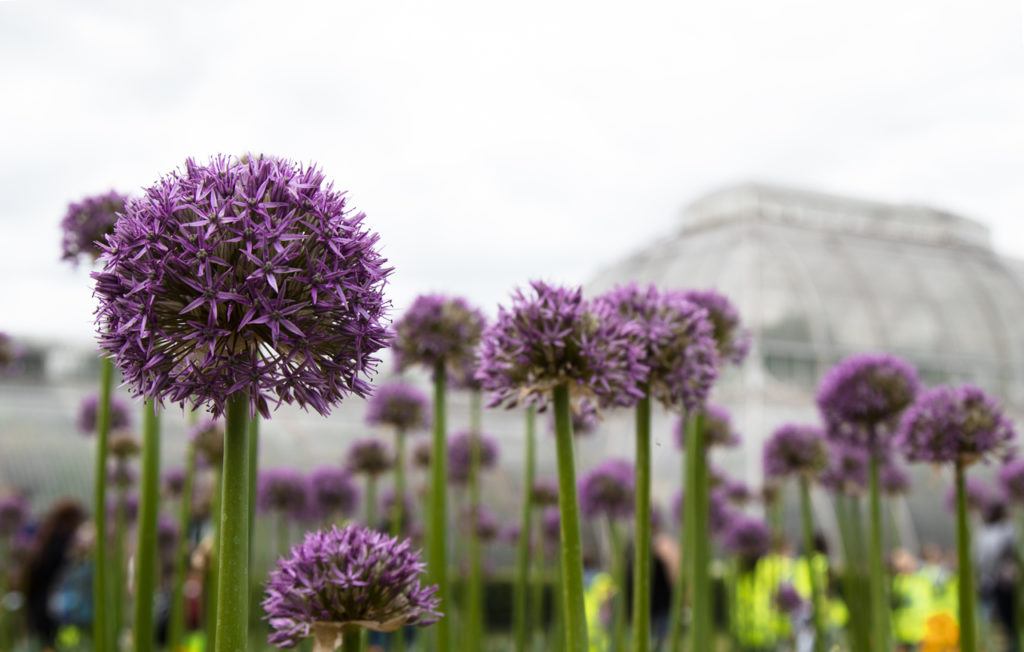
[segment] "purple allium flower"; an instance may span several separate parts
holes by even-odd
[[[965,480],[965,496],[968,510],[983,513],[1002,498],[998,491],[981,480],[967,476]],[[950,484],[947,489],[944,496],[944,504],[948,510],[955,511],[957,499],[955,484]]]
[[[465,510],[462,515],[462,520],[465,528],[468,532],[475,525],[476,533],[480,540],[485,543],[491,542],[498,537],[501,528],[499,520],[496,514],[489,508],[484,505],[481,505],[475,510],[471,507]]]
[[[715,290],[689,290],[682,293],[685,299],[705,309],[712,324],[714,336],[721,362],[731,362],[738,365],[742,363],[749,351],[750,345],[750,332],[741,326],[740,317],[738,311],[729,299]]]
[[[244,157],[240,160],[218,155],[203,166],[188,158],[184,168],[163,178],[138,199],[131,199],[102,250],[103,271],[95,273],[100,348],[112,355],[135,394],[180,404],[209,405],[215,417],[224,413],[228,397],[241,393],[249,397],[250,413],[269,417],[270,404],[296,403],[325,415],[347,395],[368,396],[378,359],[372,354],[388,345],[384,285],[391,270],[376,249],[378,236],[363,227],[364,214],[347,209],[345,193],[334,190],[319,170],[276,157]]]
[[[205,419],[191,428],[188,435],[197,453],[201,459],[210,465],[216,467],[220,467],[223,457],[224,435],[223,421],[215,419]]]
[[[485,323],[482,313],[468,304],[464,299],[437,294],[429,294],[418,296],[401,319],[394,324],[394,336],[393,347],[397,368],[401,370],[414,365],[422,365],[432,370],[438,362],[444,362],[449,374],[463,372],[472,363],[475,348],[479,342]]]
[[[386,425],[394,427],[399,433],[427,427],[430,420],[430,410],[426,395],[412,385],[401,382],[394,382],[377,388],[367,405],[366,422],[370,425]]]
[[[561,518],[559,509],[556,507],[548,507],[542,512],[541,527],[541,533],[545,541],[549,543],[556,544],[560,542],[561,538]]]
[[[510,523],[501,529],[499,536],[503,541],[511,545],[517,544],[522,533],[522,529],[521,525],[514,523]]]
[[[760,490],[760,502],[767,507],[776,505],[780,497],[780,488],[778,483],[774,481],[769,480],[765,481]]]
[[[904,360],[890,354],[858,354],[846,358],[827,373],[818,388],[816,400],[825,423],[829,440],[867,446],[873,454],[880,454],[889,446],[884,436],[894,433],[903,410],[912,404],[919,390],[918,376],[914,367]]]
[[[707,311],[696,304],[686,300],[681,292],[661,292],[653,284],[642,290],[635,282],[614,289],[594,300],[595,306],[630,326],[628,337],[641,349],[640,362],[649,369],[649,375],[641,380],[649,386],[649,394],[667,407],[683,405],[689,410],[695,410],[704,404],[717,376],[718,357],[713,328]]]
[[[1011,459],[1005,463],[1000,469],[998,473],[998,480],[1004,494],[1011,500],[1018,503],[1024,502],[1024,459]]]
[[[305,476],[295,469],[287,468],[272,468],[263,470],[259,473],[257,491],[257,504],[261,512],[266,513],[275,511],[297,518],[305,517],[308,513],[309,505],[309,484]]]
[[[382,493],[381,500],[381,513],[387,515],[391,515],[394,509],[396,496],[395,489],[390,487]],[[407,491],[402,495],[402,509],[403,519],[406,523],[411,519],[414,512],[414,505],[412,497]]]
[[[412,451],[412,463],[414,467],[424,469],[429,469],[432,452],[432,442],[430,438],[420,438],[413,444]]]
[[[765,475],[771,478],[778,478],[794,475],[815,476],[826,468],[828,461],[828,454],[822,429],[814,426],[787,424],[776,429],[772,436],[765,442],[763,452],[763,465]]]
[[[737,516],[730,524],[722,534],[722,543],[724,548],[732,554],[746,560],[756,560],[768,553],[771,546],[771,530],[762,520],[744,516]]]
[[[471,472],[471,460],[474,438],[470,431],[464,430],[453,435],[447,443],[448,478],[451,483],[462,485],[468,482]],[[476,437],[479,448],[479,466],[481,470],[492,469],[497,463],[499,454],[498,443],[491,437],[479,432]]]
[[[137,475],[135,471],[129,464],[122,462],[115,462],[108,467],[108,480],[114,485],[120,487],[130,487],[135,485],[137,480]]]
[[[554,388],[567,385],[575,401],[588,397],[600,406],[631,405],[644,395],[638,386],[647,380],[649,371],[641,361],[643,353],[638,345],[629,338],[636,327],[610,315],[607,308],[596,307],[583,300],[582,290],[556,287],[540,281],[533,281],[530,296],[520,289],[513,294],[511,308],[500,307],[497,321],[485,331],[481,345],[478,375],[484,389],[492,392],[489,407],[503,404],[511,408],[523,402],[533,402],[543,407]]]
[[[911,488],[911,478],[908,470],[902,465],[893,460],[887,460],[879,470],[879,484],[882,491],[887,495],[894,496],[908,494]]]
[[[10,494],[0,498],[0,538],[5,538],[10,536],[17,532],[27,519],[29,512],[29,507],[27,499],[22,494]]]
[[[905,414],[901,427],[900,442],[908,460],[941,463],[955,462],[966,465],[978,461],[985,461],[989,456],[1006,454],[1009,443],[1016,437],[1013,425],[1003,412],[997,401],[973,385],[966,384],[959,387],[939,387],[925,391]]]
[[[781,612],[789,615],[793,615],[799,612],[804,607],[804,600],[791,582],[784,582],[779,585],[774,596],[774,603],[776,608]]]
[[[123,508],[126,523],[132,523],[137,519],[139,504],[138,496],[134,494],[125,494],[122,500],[114,495],[107,498],[106,506],[109,520],[112,526],[117,513],[118,507]]]
[[[531,502],[534,507],[540,508],[557,505],[559,498],[559,487],[556,480],[542,479],[535,479],[531,493]]]
[[[635,473],[633,464],[623,460],[614,459],[605,461],[580,479],[578,489],[580,509],[586,518],[606,517],[611,518],[627,518],[635,512]]]
[[[99,399],[98,395],[92,395],[85,398],[80,405],[77,421],[77,427],[83,434],[90,435],[95,434],[97,427],[97,422]],[[127,428],[131,426],[131,411],[129,405],[121,399],[115,396],[111,396],[110,403],[110,429],[114,430]]]
[[[328,518],[339,515],[350,516],[356,509],[360,494],[358,486],[348,472],[341,468],[332,466],[323,466],[312,471],[308,476],[310,505],[312,515],[316,518]]]
[[[829,447],[830,457],[828,466],[818,477],[819,484],[833,492],[849,494],[858,494],[866,491],[868,483],[868,476],[869,454],[865,447],[846,444],[834,444]]]
[[[376,476],[389,471],[394,467],[395,461],[393,453],[385,443],[379,440],[371,438],[365,438],[356,441],[351,444],[348,451],[346,466],[349,471],[356,474],[364,474]]]
[[[318,627],[335,627],[338,634],[343,627],[359,627],[382,631],[393,631],[403,626],[432,624],[440,618],[439,601],[434,595],[438,587],[423,587],[420,578],[425,569],[418,551],[412,550],[410,540],[398,540],[360,525],[308,533],[302,543],[293,547],[288,555],[277,562],[266,583],[266,597],[262,603],[272,632],[268,640],[273,646],[291,648],[313,635]]]
[[[185,480],[185,470],[180,467],[174,467],[166,470],[163,475],[163,485],[166,496],[172,499],[176,499],[180,497],[184,488]]]
[[[747,484],[740,480],[732,478],[725,478],[724,482],[716,489],[730,504],[741,506],[746,505],[752,498],[752,494],[750,489]]]
[[[596,432],[600,422],[601,416],[596,407],[589,401],[585,399],[581,399],[578,403],[572,406],[571,415],[572,430],[575,437],[585,436]],[[549,428],[549,433],[555,435],[555,424],[553,411],[550,411]]]
[[[96,259],[102,252],[101,245],[106,236],[113,233],[118,214],[124,211],[127,197],[112,190],[106,194],[88,197],[69,205],[67,212],[61,223],[63,259],[77,263],[80,256],[84,254],[89,256],[90,260]]]
[[[740,436],[733,427],[731,416],[723,406],[708,404],[703,409],[704,415],[703,419],[705,440],[709,447],[716,446],[730,447],[740,445]],[[685,422],[681,418],[676,420],[674,430],[677,447],[685,449]]]

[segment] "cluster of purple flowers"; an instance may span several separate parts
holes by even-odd
[[[426,427],[430,420],[430,413],[426,395],[415,387],[404,382],[393,382],[378,388],[368,403],[365,421],[370,425],[384,425],[391,426],[401,433]]]
[[[77,418],[77,426],[80,432],[87,435],[95,434],[97,427],[97,421],[99,405],[99,398],[96,394],[85,398],[80,406]],[[126,402],[115,396],[111,396],[109,411],[109,424],[111,431],[130,427],[132,422],[130,407]]]
[[[462,516],[462,520],[468,530],[474,529],[480,541],[486,543],[490,542],[497,538],[501,529],[500,521],[494,511],[484,505],[480,505],[475,509],[471,507],[465,510]]]
[[[80,256],[86,255],[93,259],[97,258],[102,252],[101,245],[107,235],[113,233],[118,214],[124,211],[127,197],[112,190],[105,194],[87,197],[78,202],[70,204],[64,218],[61,222],[63,259],[77,263]]]
[[[892,496],[905,494],[909,492],[911,487],[911,479],[909,471],[902,465],[889,457],[879,470],[879,484],[883,493]]]
[[[351,473],[377,476],[389,471],[394,468],[395,460],[391,450],[385,443],[373,438],[367,438],[354,441],[348,449],[346,467]]]
[[[309,506],[309,485],[306,477],[296,470],[289,468],[272,468],[261,470],[258,478],[257,493],[257,505],[260,511],[265,513],[276,512],[294,517],[304,517],[308,514]]]
[[[163,474],[163,485],[164,491],[168,498],[175,499],[179,498],[184,490],[185,480],[185,469],[178,467],[174,467],[166,470]]]
[[[324,466],[313,470],[308,478],[309,494],[312,512],[323,518],[327,518],[339,515],[351,515],[356,509],[360,494],[359,488],[351,476],[343,469],[332,466]]]
[[[431,369],[441,362],[446,366],[446,374],[461,374],[472,368],[474,349],[481,337],[485,322],[482,313],[468,304],[464,299],[437,294],[427,294],[418,297],[394,326],[393,349],[397,368],[401,370],[414,365],[421,365]]]
[[[823,433],[820,428],[813,426],[786,424],[777,429],[769,440],[765,443],[763,451],[763,464],[765,475],[771,478],[778,478],[797,475],[813,477],[825,469],[828,463],[828,453]]]
[[[499,452],[497,442],[491,437],[482,433],[478,433],[474,436],[469,430],[458,431],[449,439],[447,448],[448,476],[450,482],[461,485],[469,481],[471,473],[471,464],[474,442],[475,441],[479,450],[479,468],[483,470],[493,468],[497,464]]]
[[[708,404],[703,407],[705,441],[707,446],[712,447],[720,446],[725,447],[737,446],[741,441],[738,432],[734,429],[730,413],[723,406]],[[677,446],[681,449],[685,449],[685,420],[681,418],[676,420],[674,427],[675,438]]]
[[[544,507],[557,505],[559,497],[559,489],[557,481],[545,479],[538,479],[534,481],[531,493],[531,501],[534,507]]]
[[[768,553],[771,547],[771,530],[763,520],[753,518],[745,516],[736,516],[721,534],[723,547],[732,554],[749,561],[755,561]]]
[[[972,384],[959,387],[939,387],[925,391],[904,416],[900,435],[902,447],[909,460],[939,463],[956,463],[964,465],[1006,453],[1009,443],[1015,436],[1013,425],[1003,413],[998,403]]]
[[[635,472],[633,464],[623,460],[614,459],[605,461],[580,479],[578,488],[580,508],[587,518],[605,517],[615,519],[627,518],[633,514],[635,509]]]
[[[833,444],[830,448],[830,458],[828,466],[818,477],[818,482],[824,487],[835,493],[854,494],[859,494],[867,490],[868,484],[868,453],[866,449],[846,444]]]
[[[682,293],[684,299],[705,309],[712,326],[712,333],[715,340],[720,361],[739,365],[749,353],[750,341],[750,332],[742,327],[739,312],[728,298],[716,290],[689,290]]]

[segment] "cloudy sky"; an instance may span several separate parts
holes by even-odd
[[[136,191],[191,156],[254,151],[318,163],[368,216],[396,270],[392,296],[399,311],[419,292],[440,290],[467,295],[488,308],[529,277],[582,283],[597,269],[673,230],[681,208],[701,193],[739,181],[760,180],[885,200],[923,202],[965,214],[988,223],[1002,252],[1024,258],[1024,66],[1021,6],[1016,0],[805,0],[721,0],[619,3],[523,1],[500,3],[436,0],[429,2],[272,2],[166,3],[161,7],[94,3],[0,2],[0,328],[23,336],[88,340],[92,332],[88,270],[59,263],[59,221],[68,202],[109,188]]]

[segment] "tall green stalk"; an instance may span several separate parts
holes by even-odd
[[[122,484],[117,491],[117,501],[115,510],[115,537],[113,555],[112,580],[113,614],[111,630],[111,642],[115,649],[119,647],[121,635],[124,627],[125,611],[127,603],[126,590],[126,576],[127,559],[125,550],[127,534],[127,516],[126,512],[127,496],[127,490]]]
[[[428,530],[428,571],[430,582],[439,586],[436,595],[439,601],[438,611],[446,614],[450,612],[447,559],[447,511],[446,506],[447,490],[446,415],[446,372],[444,360],[438,360],[434,366],[433,427],[433,444],[430,462],[431,481],[430,486],[430,524]],[[448,652],[450,645],[450,619],[443,616],[435,626],[436,652]]]
[[[824,631],[824,618],[823,589],[819,583],[819,578],[815,563],[817,552],[814,545],[813,524],[813,519],[808,478],[802,474],[799,479],[804,555],[807,566],[812,598],[812,621],[814,632],[814,652],[824,652],[825,648]]]
[[[249,433],[248,468],[249,474],[248,478],[249,488],[248,554],[250,570],[253,568],[253,546],[255,526],[255,513],[259,459],[259,415],[249,420],[248,435]]]
[[[968,521],[968,509],[965,482],[965,464],[958,460],[955,466],[957,500],[957,533],[959,612],[960,634],[960,652],[977,652],[977,632],[975,598],[975,588],[971,552],[971,537]]]
[[[153,621],[157,574],[157,516],[159,509],[160,449],[160,419],[157,408],[151,399],[147,399],[144,412],[140,501],[136,541],[135,578],[135,592],[133,638],[136,652],[152,652],[155,642]]]
[[[869,599],[872,616],[872,650],[884,651],[890,650],[889,635],[889,603],[887,597],[882,541],[882,520],[879,484],[879,461],[877,455],[872,453],[869,465],[869,498],[870,502],[869,531]]]
[[[470,535],[469,546],[470,570],[468,592],[468,645],[467,649],[472,650],[482,649],[483,625],[483,605],[484,599],[482,579],[482,549],[478,531],[479,513],[481,506],[480,492],[481,438],[482,405],[479,391],[474,390],[470,397],[470,469],[468,481],[469,509],[473,519]]]
[[[110,415],[110,401],[112,392],[114,368],[112,360],[105,356],[100,358],[100,396],[97,411],[97,438],[94,479],[93,514],[96,532],[93,554],[94,567],[93,580],[93,635],[94,645],[97,650],[109,650],[113,648],[108,627],[110,620],[107,612],[108,596],[107,578],[108,574],[107,555],[106,500],[107,466],[109,443]]]
[[[609,518],[608,524],[611,546],[613,579],[615,586],[615,593],[613,598],[612,627],[612,650],[627,650],[625,575],[625,552],[621,534],[614,520]]]
[[[569,393],[568,384],[561,384],[554,388],[553,397],[555,420],[560,513],[562,593],[567,644],[565,648],[566,652],[585,652],[588,646],[586,617],[584,599],[582,548],[579,517]]]
[[[651,539],[651,519],[650,496],[651,470],[651,434],[650,429],[651,407],[648,387],[643,387],[644,397],[637,403],[635,418],[636,473],[635,502],[635,519],[633,615],[633,629],[632,646],[633,652],[648,652],[650,647],[651,629],[650,617]]]
[[[191,508],[194,483],[196,453],[193,445],[188,445],[186,455],[185,477],[180,498],[179,511],[179,536],[177,541],[173,566],[173,580],[170,613],[168,627],[168,647],[171,652],[176,652],[181,648],[184,635],[184,583],[189,553],[188,533],[191,522]]]
[[[671,609],[668,635],[669,639],[668,651],[680,650],[683,637],[683,625],[682,616],[686,602],[688,570],[690,566],[690,555],[693,549],[688,537],[692,536],[694,527],[687,524],[687,519],[693,517],[693,509],[690,508],[694,495],[691,491],[686,491],[688,484],[686,478],[690,477],[691,456],[684,452],[681,470],[684,490],[683,499],[680,503],[681,514],[677,515],[680,523],[679,554],[680,565],[671,599]],[[693,441],[695,437],[693,430],[697,420],[683,410],[681,417],[684,429],[684,441]]]
[[[529,580],[531,532],[532,490],[535,478],[535,407],[529,406],[526,411],[523,492],[521,515],[521,529],[517,549],[516,576],[514,595],[514,604],[515,652],[527,652],[528,638],[528,627],[527,596]]]
[[[404,516],[404,499],[406,491],[405,472],[405,432],[399,428],[396,432],[396,452],[394,478],[394,498],[392,506],[391,523],[391,536],[396,537],[401,537],[404,531],[403,524]],[[404,652],[406,647],[404,629],[399,627],[391,637],[396,652]]]
[[[712,649],[712,611],[709,568],[710,560],[710,545],[706,530],[708,522],[708,486],[707,451],[702,413],[694,414],[694,429],[688,434],[693,436],[686,441],[687,472],[685,500],[687,504],[685,511],[692,515],[684,520],[690,531],[684,535],[690,547],[689,552],[690,563],[689,570],[691,621],[688,650],[692,652],[704,652]]]
[[[542,511],[537,516],[536,530],[539,534],[540,544],[537,551],[537,556],[532,565],[532,596],[528,627],[531,643],[535,643],[536,634],[544,631],[543,606],[545,588],[547,583],[545,545],[543,532]],[[561,609],[557,594],[552,597],[552,610],[557,613]]]
[[[377,477],[375,473],[368,473],[366,480],[366,487],[364,499],[364,503],[365,523],[368,528],[375,529],[376,511]]]
[[[248,571],[249,503],[249,446],[248,435],[249,397],[243,392],[237,392],[228,399],[225,427],[225,439],[222,476],[220,544],[218,571],[218,594],[215,645],[220,652],[245,652],[248,648],[248,621],[249,575]]]
[[[206,635],[206,642],[209,652],[215,652],[217,616],[219,589],[219,577],[220,543],[222,531],[221,523],[223,482],[222,468],[216,468],[214,472],[214,490],[211,502],[211,513],[210,518],[213,530],[212,543],[205,581],[205,618],[204,627]]]
[[[850,497],[838,492],[833,495],[833,505],[840,531],[844,562],[842,578],[844,594],[849,612],[848,633],[853,650],[869,650],[870,620],[864,608],[859,558],[855,541],[855,530],[852,522],[853,516],[848,501]]]

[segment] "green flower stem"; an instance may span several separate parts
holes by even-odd
[[[854,650],[867,650],[869,645],[868,632],[869,622],[861,600],[859,579],[860,574],[850,510],[847,496],[838,493],[833,496],[833,505],[840,531],[844,562],[842,578],[844,592],[849,612],[849,636]]]
[[[146,400],[144,412],[140,501],[136,542],[135,577],[135,592],[133,638],[136,652],[152,652],[155,642],[153,617],[157,575],[157,516],[159,509],[160,447],[160,417],[157,408],[152,400]]]
[[[885,651],[890,650],[889,637],[889,625],[888,621],[889,605],[887,594],[882,542],[882,520],[879,484],[879,461],[877,455],[872,454],[869,466],[869,493],[870,497],[869,532],[869,600],[872,616],[872,650]]]
[[[259,415],[249,421],[249,430],[248,472],[249,493],[248,550],[249,568],[253,569],[253,546],[255,526],[255,513],[258,473],[259,445]]]
[[[901,542],[895,505],[896,497],[894,496],[885,497],[884,504],[884,508],[888,522],[889,544],[889,549],[900,548]]]
[[[613,519],[609,518],[608,524],[611,546],[613,577],[615,592],[613,599],[612,630],[612,650],[627,650],[625,579],[625,550],[620,531]]]
[[[361,641],[366,638],[365,631],[357,630],[350,630],[343,633],[341,652],[358,652],[361,648]]]
[[[687,469],[686,510],[691,515],[685,520],[690,529],[685,535],[689,548],[689,572],[691,619],[688,651],[693,652],[704,652],[712,649],[712,611],[709,568],[710,562],[710,545],[706,530],[708,522],[708,475],[703,414],[697,412],[694,416],[695,423],[690,437],[686,442]]]
[[[248,436],[249,398],[245,392],[237,392],[228,398],[225,425],[225,439],[222,476],[220,543],[218,570],[218,594],[215,643],[216,649],[222,652],[247,652],[249,579],[248,572],[249,500],[249,445]]]
[[[430,522],[428,530],[428,567],[429,581],[439,587],[436,596],[439,601],[438,611],[445,614],[450,613],[447,559],[447,512],[446,508],[447,468],[446,441],[446,372],[444,360],[435,362],[434,376],[433,412],[434,416],[432,450],[430,461]],[[442,617],[434,627],[436,639],[436,652],[448,652],[450,645],[450,618]]]
[[[544,592],[547,579],[546,572],[545,546],[543,539],[543,533],[542,512],[538,510],[537,521],[535,529],[538,533],[539,544],[536,558],[532,566],[532,594],[530,616],[530,621],[527,626],[531,636],[531,644],[536,638],[536,633],[543,632],[544,628],[543,610]],[[553,609],[556,613],[560,608],[557,597],[553,596]]]
[[[206,572],[205,613],[205,624],[206,642],[211,652],[215,651],[218,595],[218,581],[220,553],[223,476],[221,469],[214,469],[214,490],[211,503],[211,521],[213,533],[209,562]]]
[[[405,432],[399,428],[396,432],[396,452],[394,478],[394,499],[392,507],[391,522],[391,536],[396,537],[401,537],[404,531],[403,524],[404,515],[403,510],[406,487],[405,476]],[[391,637],[396,652],[404,652],[406,647],[404,629],[400,627]]]
[[[126,581],[125,577],[127,562],[125,550],[125,542],[127,535],[127,517],[126,512],[127,492],[125,487],[119,486],[117,492],[117,502],[115,512],[115,537],[113,555],[112,582],[113,610],[113,622],[110,635],[112,645],[116,650],[119,646],[121,635],[124,626],[125,606],[127,602],[125,593]]]
[[[194,446],[188,445],[186,454],[185,476],[179,506],[179,536],[177,541],[173,569],[173,581],[169,624],[168,647],[171,652],[176,652],[181,648],[184,635],[184,583],[189,554],[188,534],[191,521],[191,508],[194,483],[196,454]]]
[[[693,527],[687,525],[687,514],[692,515],[692,509],[688,509],[694,496],[684,491],[684,499],[680,503],[681,514],[678,515],[681,531],[679,541],[679,558],[680,564],[679,571],[674,579],[675,586],[672,592],[669,631],[669,641],[668,650],[680,650],[683,637],[683,611],[686,603],[687,581],[688,570],[692,546],[686,535],[692,535]],[[696,420],[683,410],[681,417],[685,431],[685,440],[692,442],[695,436],[693,431]],[[684,454],[682,460],[681,477],[685,479],[689,474],[690,456]]]
[[[975,652],[977,648],[977,632],[975,602],[975,590],[971,551],[971,534],[969,529],[967,501],[965,482],[965,465],[959,460],[955,466],[957,501],[957,537],[960,645],[961,652]]]
[[[822,592],[823,588],[819,583],[819,578],[815,562],[817,555],[814,545],[813,520],[809,483],[806,476],[802,475],[799,479],[804,555],[807,565],[812,599],[814,638],[814,652],[824,652],[825,648],[824,631],[824,608]]]
[[[559,489],[559,507],[560,511],[562,592],[567,645],[566,652],[585,652],[588,648],[586,615],[584,601],[582,550],[576,481],[569,393],[568,384],[561,384],[554,388],[553,397],[556,431],[556,443]]]
[[[469,643],[466,649],[473,650],[482,649],[483,623],[483,606],[484,598],[482,580],[482,548],[477,527],[481,505],[480,474],[482,405],[480,391],[472,391],[470,398],[470,468],[468,481],[469,509],[473,519],[469,540],[470,572],[468,590],[467,638]]]
[[[108,628],[111,616],[107,613],[108,595],[107,579],[108,575],[106,537],[106,499],[108,446],[110,423],[110,402],[113,384],[114,366],[110,358],[100,357],[100,398],[97,410],[97,438],[94,479],[93,516],[97,535],[94,544],[93,603],[94,607],[93,636],[95,649],[103,651],[113,649]]]
[[[649,652],[651,633],[650,631],[651,523],[650,492],[651,476],[651,434],[650,429],[651,407],[648,387],[643,387],[644,397],[637,403],[635,416],[636,476],[635,505],[635,527],[633,599],[633,627],[632,648],[633,652]]]
[[[365,525],[371,529],[375,529],[377,492],[377,477],[375,473],[369,473],[366,479],[366,489],[364,499],[364,513]]]
[[[515,652],[527,652],[528,636],[527,592],[529,580],[530,558],[532,495],[535,472],[535,407],[529,406],[526,411],[523,490],[520,537],[517,546],[516,579],[515,583],[514,604]]]
[[[279,556],[286,556],[289,550],[290,534],[289,516],[283,511],[277,513],[276,553],[275,554]]]

